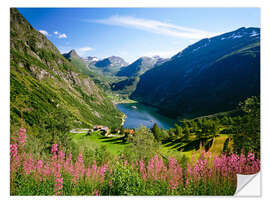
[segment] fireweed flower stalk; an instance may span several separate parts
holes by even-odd
[[[76,181],[80,178],[84,176],[85,172],[84,164],[82,155],[83,154],[79,153],[78,157],[75,163],[74,172],[73,170],[74,181]]]
[[[24,128],[20,128],[18,136],[18,141],[19,145],[23,147],[25,145],[26,139],[26,129]]]
[[[30,154],[28,158],[25,160],[23,164],[25,173],[26,174],[28,175],[36,169],[33,158],[32,159],[32,154]]]
[[[142,159],[139,164],[139,170],[141,174],[143,179],[146,180],[147,177],[145,169],[144,161]]]
[[[183,187],[183,176],[182,169],[178,163],[177,164],[177,160],[171,157],[169,157],[169,161],[168,178],[169,184],[171,189],[174,190],[178,188],[178,187],[180,183]]]
[[[10,172],[15,172],[18,168],[20,164],[22,158],[24,158],[25,155],[23,151],[24,151],[24,146],[26,142],[26,129],[24,128],[20,128],[18,135],[18,139],[17,141],[14,137],[12,140],[13,145],[12,143],[10,146]],[[23,152],[23,157],[21,154],[21,152]]]
[[[86,176],[87,178],[92,180],[96,179],[97,175],[98,175],[98,171],[96,163],[96,162],[94,159],[92,166],[89,165],[87,171]]]
[[[163,160],[161,157],[160,160],[156,154],[153,158],[148,161],[147,167],[145,167],[145,165],[144,160],[140,160],[139,164],[137,163],[135,165],[131,165],[134,167],[138,167],[138,171],[139,171],[141,175],[144,180],[155,180],[153,181],[160,180],[165,180],[167,176],[167,169],[163,162]]]
[[[150,159],[146,168],[143,160],[140,161],[139,166],[139,173],[140,171],[142,177],[145,181],[150,180],[157,181],[157,180],[161,181],[165,181],[169,183],[171,189],[176,189],[179,185],[179,184],[183,185],[183,178],[182,169],[179,164],[178,164],[176,159],[169,157],[169,166],[167,167],[165,166],[162,158],[159,159],[157,155],[155,155],[154,158]]]
[[[74,170],[74,167],[72,161],[72,154],[70,153],[66,159],[63,164],[64,166],[64,172],[69,174],[73,174]]]
[[[61,173],[58,177],[57,176],[55,180],[54,193],[56,195],[62,195],[63,183],[63,178],[61,177]]]
[[[10,160],[11,162],[10,167],[10,171],[14,171],[18,168],[19,164],[20,159],[19,161],[18,149],[18,145],[16,144],[11,144],[10,147]]]
[[[51,149],[51,153],[52,152],[54,156],[51,158],[56,159],[57,159],[57,158],[58,144],[53,144]]]
[[[99,171],[100,179],[100,183],[102,183],[104,181],[105,173],[108,168],[108,165],[106,164],[102,166]]]

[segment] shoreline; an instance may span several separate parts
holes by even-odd
[[[112,102],[114,105],[119,104],[130,104],[135,103],[133,104],[138,103],[139,103],[139,102],[132,100],[125,100],[121,101],[112,101]]]

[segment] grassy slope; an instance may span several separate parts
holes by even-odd
[[[103,136],[98,133],[93,133],[90,135],[86,136],[86,133],[81,133],[79,134],[71,134],[72,137],[75,142],[79,145],[96,146],[100,146],[104,145],[107,147],[108,151],[112,153],[113,155],[117,155],[123,152],[124,148],[130,145],[126,143],[124,144],[123,145],[121,138],[111,137],[110,138],[106,137]]]
[[[209,151],[216,155],[220,154],[222,152],[225,140],[228,138],[228,135],[225,135],[225,134],[215,138],[214,139],[213,143]],[[182,144],[175,140],[171,140],[170,142],[163,144],[163,147],[162,152],[167,153],[172,153],[172,154],[179,151],[177,150],[181,145]],[[191,149],[186,151],[181,152],[181,154],[186,156],[189,158],[191,158],[192,154],[195,153],[195,156],[199,156],[200,152],[200,150]],[[194,140],[190,139],[190,143],[191,142]]]
[[[72,138],[78,145],[82,145],[91,147],[92,146],[96,146],[94,147],[105,145],[110,152],[114,155],[119,155],[125,148],[129,146],[129,144],[123,144],[121,140],[121,138],[108,138],[96,133],[86,137],[86,133],[79,133],[77,134],[71,134]],[[173,156],[184,155],[189,159],[191,160],[193,153],[195,157],[199,157],[202,151],[198,150],[192,150],[183,152],[179,152],[176,147],[179,143],[175,142],[175,140],[172,140],[172,142],[168,144],[162,144],[161,147],[161,153],[164,155],[171,155]],[[225,140],[229,137],[225,134],[218,137],[214,138],[214,142],[212,146],[209,150],[211,152],[216,155],[219,155],[222,151],[224,144]]]

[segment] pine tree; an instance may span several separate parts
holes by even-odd
[[[159,141],[161,140],[161,131],[156,123],[155,123],[152,128],[151,130],[156,140]]]
[[[183,136],[183,132],[182,127],[176,124],[175,123],[176,135],[177,137],[181,138]]]

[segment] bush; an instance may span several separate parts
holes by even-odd
[[[130,136],[128,140],[131,144],[128,148],[125,148],[124,153],[124,154],[127,158],[129,161],[140,160],[142,159],[147,160],[154,156],[155,154],[159,153],[160,147],[160,146],[155,139],[152,133],[145,127],[140,127],[140,128],[136,130],[133,136]]]
[[[121,162],[117,162],[114,166],[114,168],[113,172],[111,176],[111,180],[112,184],[111,189],[111,195],[141,195],[142,191],[144,191],[144,182],[139,173],[128,165],[125,166],[125,164]]]

